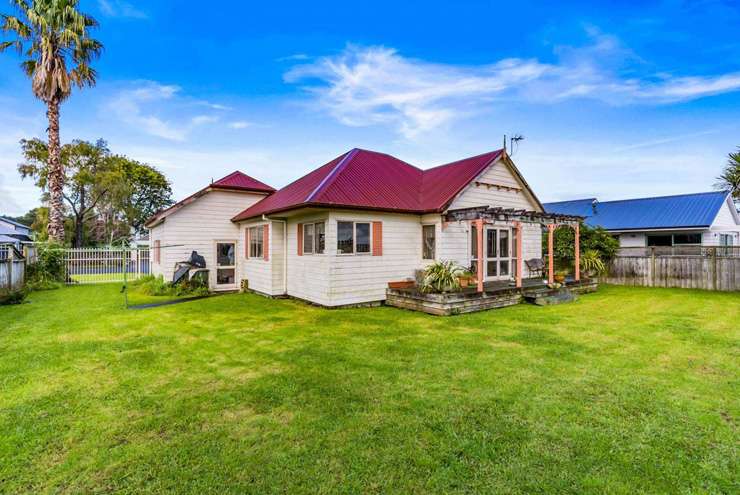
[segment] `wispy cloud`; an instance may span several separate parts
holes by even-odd
[[[558,62],[546,63],[536,59],[507,58],[486,65],[464,66],[436,63],[405,57],[394,49],[380,46],[360,47],[351,45],[338,55],[319,58],[315,62],[296,65],[283,75],[286,82],[304,84],[307,91],[315,97],[315,102],[342,123],[351,126],[382,124],[392,125],[404,136],[409,138],[485,109],[494,104],[519,101],[526,101],[550,104],[573,99],[595,99],[614,105],[647,105],[675,103],[740,90],[740,72],[711,75],[676,75],[647,71],[649,65],[614,36],[603,33],[593,26],[585,26],[590,42],[583,47],[557,46],[553,49]]]
[[[175,85],[166,85],[151,81],[138,81],[133,88],[124,89],[117,93],[107,106],[119,120],[149,135],[173,141],[184,141],[192,130],[199,126],[215,123],[220,119],[216,116],[200,114],[189,117],[167,118],[162,116],[166,111],[161,109],[164,103],[173,103],[188,106],[187,101],[174,101],[180,98],[181,88]]]
[[[243,121],[233,121],[228,124],[229,127],[233,129],[243,129],[253,125],[251,122]]]
[[[121,17],[139,19],[145,19],[149,16],[144,12],[131,4],[122,0],[98,0],[98,6],[103,14],[110,17]]]

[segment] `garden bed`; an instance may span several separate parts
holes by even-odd
[[[596,291],[598,286],[594,280],[586,279],[579,281],[568,281],[561,289],[551,289],[539,279],[524,280],[522,289],[510,286],[508,282],[496,282],[484,284],[484,290],[481,294],[473,287],[454,292],[440,293],[423,293],[415,288],[405,289],[386,289],[386,305],[423,312],[434,315],[445,316],[481,311],[515,305],[526,301],[542,305],[547,301],[554,302],[557,294],[564,300],[563,294],[571,294],[570,301],[575,300],[574,295]]]

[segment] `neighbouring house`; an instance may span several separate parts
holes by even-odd
[[[32,231],[31,227],[22,224],[4,217],[0,217],[0,244],[9,245],[13,245],[18,251],[23,252],[25,247],[26,250],[32,248],[33,244]]]
[[[242,286],[269,296],[290,296],[331,307],[384,301],[389,281],[414,279],[415,272],[436,260],[452,260],[481,274],[485,281],[514,281],[517,266],[523,266],[521,276],[530,276],[520,259],[517,263],[517,246],[523,260],[542,257],[542,226],[538,223],[487,220],[480,238],[471,221],[449,221],[448,212],[493,209],[544,214],[542,205],[503,149],[424,170],[386,154],[354,148],[274,193],[268,186],[256,187],[254,179],[241,175],[248,185],[241,190],[219,189],[218,182],[152,218],[147,224],[151,231],[154,272],[171,277],[175,262],[184,260],[193,249],[206,256],[212,273],[212,289],[231,289]],[[480,258],[477,246],[483,246]],[[515,241],[519,232],[521,243]],[[165,245],[180,246],[165,249]]]
[[[177,262],[188,260],[193,250],[205,258],[209,273],[209,286],[217,290],[233,290],[238,288],[239,273],[236,247],[239,239],[239,226],[231,221],[232,217],[274,192],[273,188],[241,172],[237,171],[216,181],[150,218],[145,225],[149,232],[150,257],[152,274],[163,275],[166,280],[172,279]]]
[[[621,248],[661,246],[740,246],[740,216],[730,194],[726,192],[717,191],[712,192],[600,202],[593,198],[548,203],[544,204],[546,210],[552,213],[577,215],[586,217],[585,223],[592,226],[600,226],[619,238]]]

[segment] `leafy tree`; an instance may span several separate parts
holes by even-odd
[[[77,140],[61,148],[61,165],[65,174],[63,182],[62,196],[71,211],[74,222],[74,247],[82,247],[85,243],[85,222],[93,216],[98,205],[115,186],[118,178],[115,172],[115,165],[110,158],[110,153],[104,140],[100,140],[95,143]],[[19,172],[23,178],[32,177],[44,193],[45,197],[49,195],[50,180],[49,148],[44,141],[36,138],[21,141],[22,152],[26,161],[18,166]]]
[[[728,153],[728,161],[720,176],[717,179],[716,188],[720,190],[728,190],[736,201],[740,200],[740,148],[735,152]]]
[[[77,140],[62,147],[61,156],[65,176],[62,196],[67,206],[69,222],[74,233],[73,241],[74,247],[81,247],[93,240],[109,244],[119,238],[128,238],[132,229],[137,232],[141,230],[146,219],[159,210],[172,204],[170,184],[164,175],[153,167],[122,156],[111,154],[105,141],[99,140],[95,143]],[[46,199],[49,194],[48,187],[49,183],[48,146],[40,138],[20,141],[25,161],[17,167],[23,178],[32,177]],[[43,225],[46,219],[37,215],[37,227]]]
[[[591,227],[582,223],[580,227],[580,246],[581,256],[584,252],[592,250],[597,252],[602,261],[607,262],[615,256],[619,248],[619,241],[601,227]],[[555,230],[553,246],[553,252],[556,263],[560,267],[570,266],[574,263],[575,257],[575,239],[574,230],[566,225]],[[547,252],[547,236],[543,235],[543,252]]]
[[[102,44],[89,36],[89,30],[98,26],[97,21],[77,9],[78,0],[10,0],[18,12],[17,16],[2,14],[0,18],[0,29],[13,38],[0,43],[0,52],[14,47],[23,59],[21,66],[23,70],[32,80],[32,89],[35,96],[46,104],[48,123],[48,170],[47,177],[49,196],[49,212],[48,233],[50,238],[60,242],[64,242],[64,214],[63,201],[64,173],[60,147],[59,126],[60,104],[70,96],[73,84],[80,88],[95,85],[97,72],[90,65],[92,60],[98,57],[102,49]]]
[[[115,167],[122,176],[121,186],[118,190],[114,200],[117,209],[121,212],[126,223],[134,232],[139,233],[143,230],[145,221],[158,211],[173,204],[171,186],[166,177],[152,166],[121,156],[116,155],[112,157]]]

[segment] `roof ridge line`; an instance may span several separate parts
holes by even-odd
[[[346,165],[359,151],[359,148],[354,148],[345,154],[345,155],[339,162],[322,180],[314,190],[304,199],[304,203],[307,203],[313,200],[329,183]]]
[[[446,166],[455,164],[462,161],[469,160],[481,157],[485,155],[492,154],[497,153],[495,154],[499,154],[503,151],[503,147],[499,149],[493,150],[467,157],[462,158],[454,161],[433,166],[427,169],[422,169],[423,172],[425,172]]]
[[[599,201],[600,204],[607,203],[625,202],[630,201],[648,200],[680,197],[693,196],[709,194],[725,194],[725,198],[728,193],[727,191],[704,191],[706,192],[686,193],[669,195],[659,196],[654,196],[634,198],[630,198],[615,200]]]
[[[568,200],[552,201],[548,201],[543,204],[554,204],[563,203],[576,202],[594,200],[598,201],[598,198],[594,197],[591,197],[587,198],[583,198]],[[601,203],[600,200],[599,203]]]

